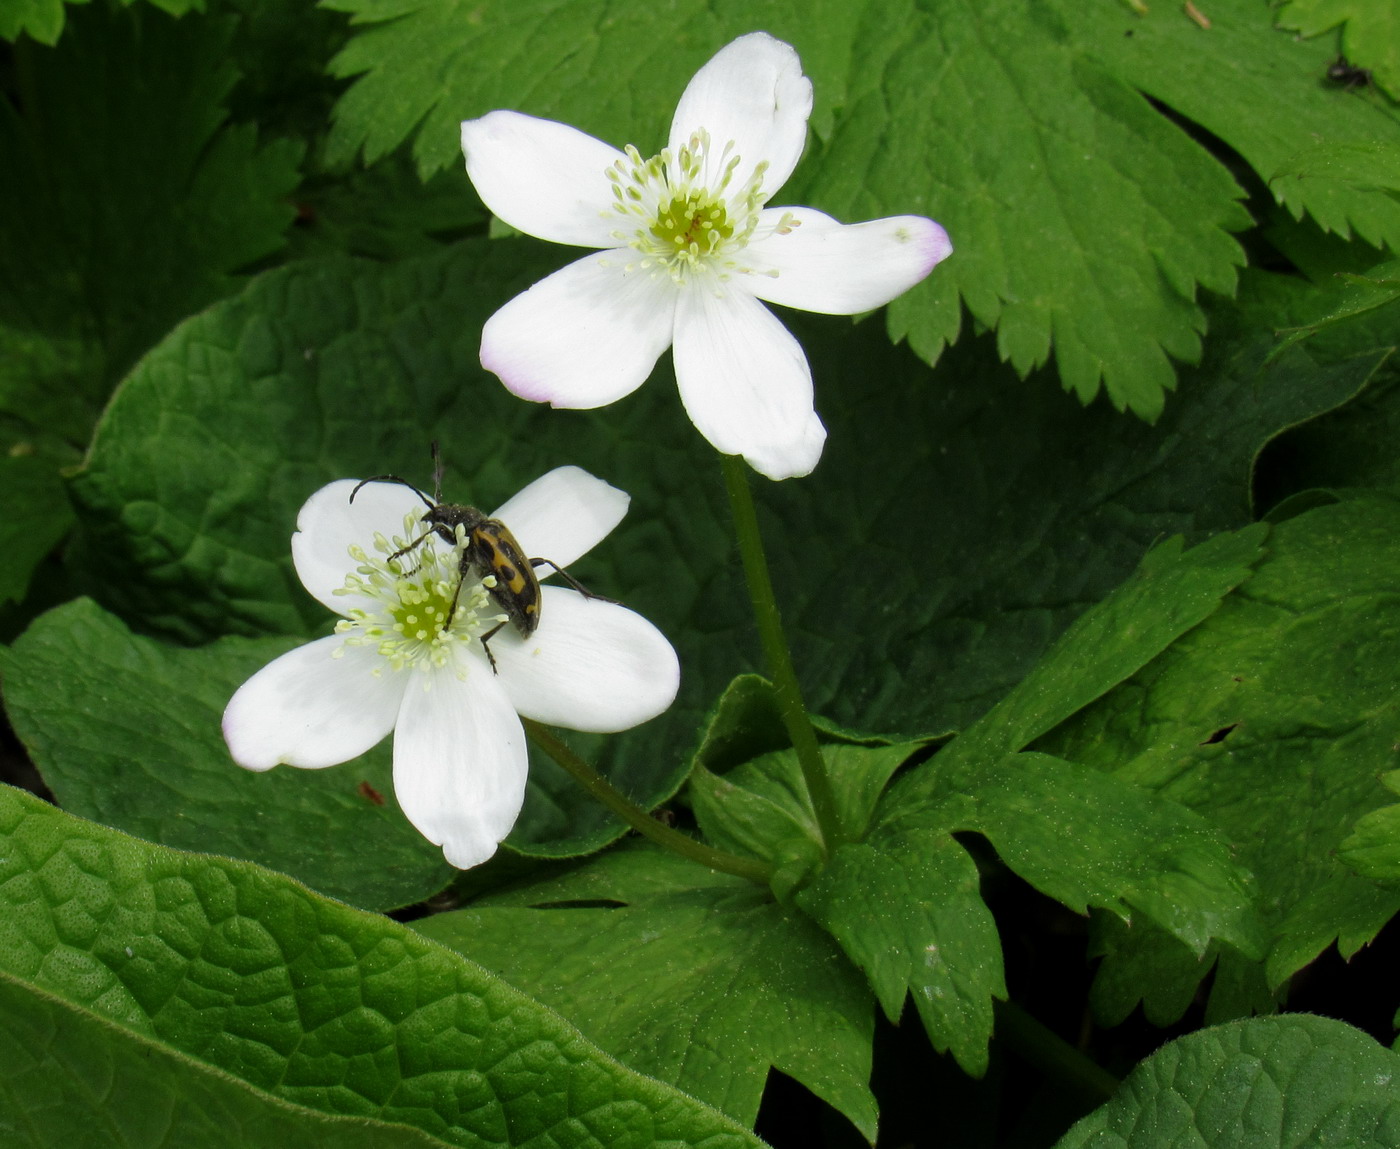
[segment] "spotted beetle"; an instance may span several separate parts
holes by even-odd
[[[510,622],[524,639],[535,632],[540,622],[541,587],[534,568],[551,566],[564,582],[584,597],[610,603],[615,601],[591,592],[551,559],[527,557],[506,524],[469,505],[444,503],[440,500],[442,465],[436,441],[431,445],[434,462],[434,498],[406,480],[391,474],[373,476],[358,483],[350,495],[350,502],[365,485],[374,482],[394,482],[409,488],[423,500],[428,509],[420,521],[429,527],[425,533],[389,556],[390,562],[411,553],[434,535],[456,547],[459,526],[465,539],[459,561],[459,581],[441,630],[446,631],[454,618],[463,581],[473,569],[479,578],[494,576],[495,585],[486,589],[507,617],[480,638],[494,674],[498,672],[488,641]]]

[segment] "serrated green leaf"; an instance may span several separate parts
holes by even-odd
[[[552,1012],[402,925],[317,896],[289,878],[243,862],[149,845],[67,815],[23,792],[4,786],[0,796],[0,971],[34,990],[295,1105],[325,1113],[401,1123],[461,1147],[506,1143],[526,1149],[667,1144],[708,1149],[759,1145],[755,1138],[729,1119],[658,1082],[639,1076],[604,1055]]]
[[[1064,4],[1061,9],[1079,44],[1119,77],[1221,140],[1265,180],[1320,138],[1332,144],[1400,147],[1400,120],[1389,110],[1325,80],[1336,51],[1328,45],[1270,29],[1270,8],[1253,0],[1212,0],[1208,10],[1209,28],[1202,28],[1177,6],[1154,3],[1146,14],[1136,16],[1121,5]],[[1383,190],[1303,182],[1279,190],[1287,193],[1281,202],[1296,219],[1307,213],[1324,229],[1347,237],[1353,232],[1380,248],[1400,243],[1400,200]]]
[[[364,757],[351,771],[283,770],[260,773],[240,769],[230,758],[219,728],[222,712],[234,690],[256,670],[292,645],[283,640],[226,639],[201,649],[181,649],[136,634],[88,600],[79,600],[42,615],[3,655],[5,707],[11,723],[55,796],[68,811],[162,844],[247,859],[286,872],[322,892],[360,906],[384,910],[418,902],[445,888],[455,872],[442,861],[441,852],[408,823],[395,801],[387,745]]]
[[[0,1133],[9,1149],[47,1149],[58,1146],[120,1146],[124,1149],[160,1149],[181,1144],[207,1149],[248,1149],[252,1146],[333,1145],[338,1149],[445,1149],[450,1144],[415,1129],[360,1117],[332,1115],[289,1103],[82,1008],[0,973]]]
[[[898,1021],[906,995],[910,995],[936,1050],[951,1052],[966,1072],[979,1077],[987,1069],[993,998],[1007,998],[996,924],[980,895],[977,868],[965,850],[941,827],[911,823],[878,825],[867,841],[839,846],[814,882],[795,896],[798,904],[828,931],[866,975],[888,1019]]]
[[[1037,744],[1037,748],[1108,771],[1179,802],[1221,829],[1259,882],[1261,911],[1272,940],[1265,974],[1274,988],[1337,937],[1373,931],[1400,906],[1400,893],[1382,891],[1344,866],[1335,852],[1360,817],[1390,801],[1377,778],[1393,766],[1393,747],[1400,739],[1400,694],[1393,669],[1400,658],[1400,600],[1395,596],[1393,573],[1400,561],[1400,503],[1373,497],[1317,508],[1273,527],[1268,556],[1217,612],[1122,686]]]
[[[1188,1035],[1162,1048],[1135,1069],[1112,1100],[1079,1123],[1056,1144],[1056,1149],[1260,1149],[1310,1149],[1328,1144],[1356,1149],[1390,1149],[1400,1143],[1400,1057],[1359,1030],[1328,1018],[1297,1015],[1238,1022]]]
[[[1374,80],[1394,98],[1400,98],[1400,12],[1386,0],[1286,0],[1275,15],[1279,26],[1298,31],[1302,36],[1313,37],[1342,25],[1342,49],[1351,65],[1368,69]]]
[[[861,976],[807,917],[776,905],[766,891],[685,863],[689,878],[661,891],[648,871],[672,861],[663,852],[644,846],[590,860],[563,879],[511,891],[508,907],[498,904],[439,914],[415,923],[415,928],[478,962],[559,1011],[592,1040],[637,1070],[677,1086],[747,1124],[753,1124],[770,1065],[793,1077],[847,1116],[872,1144],[875,1136],[876,1107],[868,1086],[874,1004]],[[601,896],[621,903],[613,908],[595,908]]]
[[[172,323],[229,291],[234,272],[277,249],[294,212],[285,199],[295,185],[302,146],[285,140],[259,144],[254,127],[225,125],[224,100],[236,76],[227,61],[231,22],[211,19],[174,20],[146,6],[127,12],[99,4],[69,13],[70,26],[57,48],[17,44],[19,86],[14,99],[0,99],[0,160],[7,173],[0,190],[0,362],[4,367],[0,408],[77,442],[86,442],[94,418],[116,380]]]

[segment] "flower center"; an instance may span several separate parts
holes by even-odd
[[[334,653],[339,657],[347,646],[372,646],[393,672],[415,667],[424,670],[451,665],[459,677],[465,677],[468,661],[458,658],[457,653],[507,617],[494,608],[489,591],[495,584],[493,576],[483,580],[471,576],[464,582],[460,570],[461,537],[453,548],[440,552],[435,531],[405,554],[398,553],[423,534],[423,524],[415,512],[404,517],[405,538],[375,535],[373,557],[357,544],[348,550],[356,565],[336,594],[353,595],[372,601],[349,609],[335,628],[346,640]],[[373,673],[381,675],[384,667],[379,665]]]
[[[754,237],[767,196],[762,186],[769,164],[761,161],[743,185],[734,182],[741,160],[731,140],[715,153],[708,133],[701,128],[674,154],[669,148],[644,161],[636,147],[628,145],[625,159],[619,159],[606,171],[615,197],[611,211],[622,218],[624,225],[612,233],[619,245],[633,248],[642,258],[627,268],[667,274],[679,285],[696,272],[711,271],[722,280],[734,274],[752,273],[738,256]],[[776,228],[789,232],[798,222],[785,215]]]

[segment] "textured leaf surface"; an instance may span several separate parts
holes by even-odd
[[[1113,403],[1155,419],[1176,376],[1172,360],[1196,361],[1206,318],[1195,300],[1200,288],[1229,294],[1243,254],[1227,233],[1247,226],[1239,188],[1225,168],[1141,94],[1206,127],[1266,177],[1316,138],[1400,145],[1400,125],[1385,110],[1318,83],[1329,62],[1326,44],[1303,42],[1273,29],[1268,9],[1250,0],[1218,0],[1205,31],[1178,9],[1162,5],[1138,14],[1123,4],[918,2],[902,5],[693,4],[625,12],[600,31],[586,5],[421,3],[406,7],[391,0],[335,0],[362,28],[333,64],[339,75],[359,77],[338,105],[332,153],[381,156],[416,131],[415,152],[424,171],[458,165],[456,121],[503,107],[570,122],[613,144],[636,143],[645,154],[659,146],[675,100],[693,70],[726,41],[759,26],[795,44],[816,86],[815,141],[783,202],[807,202],[852,221],[911,211],[931,215],[950,229],[957,255],[890,308],[890,331],[931,363],[958,334],[962,303],[980,323],[996,327],[999,351],[1023,373],[1054,355],[1064,385],[1088,401],[1104,384]],[[1373,189],[1297,186],[1285,197],[1289,208],[1344,234],[1353,228],[1373,242],[1400,240],[1400,205]]]
[[[950,1050],[972,1073],[985,1071],[994,997],[1005,997],[996,929],[978,893],[976,866],[952,833],[971,829],[988,836],[1005,863],[1043,891],[1082,913],[1088,904],[1144,914],[1200,952],[1217,935],[1249,948],[1256,944],[1249,884],[1205,819],[1130,784],[1105,783],[1083,767],[1016,750],[1126,677],[1219,607],[1221,598],[1248,576],[1259,551],[1260,527],[1185,551],[1170,542],[1148,556],[1138,576],[1082,617],[1007,701],[930,759],[901,777],[879,801],[874,828],[863,842],[837,848],[824,872],[797,898],[868,975],[887,1014],[895,1020],[909,992],[936,1047]]]
[[[85,599],[44,614],[3,656],[6,710],[16,731],[59,802],[71,812],[168,846],[231,855],[284,871],[324,893],[367,908],[387,909],[417,902],[441,890],[456,872],[443,862],[440,850],[410,826],[395,802],[387,745],[368,755],[351,771],[280,769],[261,774],[239,768],[230,758],[219,728],[223,709],[238,684],[292,644],[282,640],[227,639],[200,649],[177,648],[131,633],[120,621]]]
[[[447,912],[415,923],[415,928],[478,962],[562,1013],[588,1037],[635,1069],[675,1085],[749,1125],[755,1119],[770,1065],[799,1081],[847,1116],[868,1139],[874,1141],[877,1111],[868,1086],[874,1005],[863,978],[808,917],[775,904],[768,893],[740,879],[711,873],[648,846],[589,861],[567,878],[492,900],[511,903]],[[656,871],[675,877],[674,886],[656,889]],[[604,899],[621,903],[610,908],[595,908]]]
[[[70,26],[56,49],[20,43],[16,103],[0,98],[0,154],[7,174],[0,186],[0,342],[0,408],[82,443],[116,379],[176,321],[231,290],[231,273],[279,248],[293,209],[285,200],[296,183],[301,146],[286,140],[260,144],[252,126],[227,126],[224,100],[237,75],[227,61],[231,26],[227,20],[173,20],[145,4],[129,12],[95,4],[69,12]]]
[[[711,1149],[757,1144],[754,1138],[721,1114],[616,1064],[550,1011],[399,924],[319,897],[288,878],[245,863],[151,846],[55,810],[30,795],[5,787],[0,796],[0,972],[83,1013],[293,1103],[325,1113],[399,1122],[461,1147],[510,1142],[525,1149],[666,1144]]]
[[[1098,703],[1038,743],[1037,747],[1103,770],[1179,802],[1221,829],[1258,880],[1270,947],[1265,973],[1273,988],[1341,936],[1350,953],[1400,907],[1400,894],[1378,888],[1340,862],[1335,851],[1363,815],[1391,802],[1378,777],[1393,767],[1393,748],[1400,739],[1400,692],[1394,672],[1400,653],[1400,599],[1392,576],[1400,557],[1400,503],[1375,497],[1320,508],[1275,526],[1257,572],[1215,615]],[[1118,1016],[1132,1006],[1132,999],[1115,1001],[1107,1011]]]
[[[1295,1015],[1251,1020],[1197,1032],[1169,1044],[1137,1066],[1111,1101],[1083,1120],[1055,1145],[1057,1149],[1307,1149],[1331,1144],[1356,1149],[1389,1149],[1400,1144],[1400,1058],[1357,1029],[1325,1017]]]
[[[442,1149],[449,1144],[415,1129],[364,1118],[335,1116],[288,1103],[69,1002],[36,990],[33,986],[0,973],[0,1134],[11,1149],[47,1149],[51,1146],[120,1146],[124,1149],[154,1149],[182,1145],[211,1149],[230,1149],[293,1144],[332,1145],[342,1149]]]

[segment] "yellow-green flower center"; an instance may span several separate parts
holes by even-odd
[[[612,213],[621,217],[624,225],[612,233],[619,246],[637,251],[641,259],[626,268],[667,274],[679,285],[697,272],[707,272],[723,280],[735,274],[756,273],[742,262],[742,252],[753,238],[769,193],[762,185],[769,166],[766,161],[756,164],[745,183],[735,183],[742,162],[731,140],[716,152],[706,131],[699,130],[675,153],[668,149],[646,160],[631,144],[606,173],[613,190]],[[798,222],[786,214],[772,226],[782,233],[796,226]]]
[[[358,598],[335,628],[346,640],[336,651],[337,657],[348,646],[372,646],[391,670],[452,666],[460,677],[465,675],[468,663],[456,654],[504,619],[488,595],[495,578],[480,579],[471,574],[463,582],[460,570],[461,538],[457,545],[440,553],[436,534],[426,536],[418,514],[409,514],[404,521],[405,537],[374,536],[374,557],[358,545],[350,547],[350,556],[356,565],[336,594]],[[374,671],[382,674],[384,665]]]

